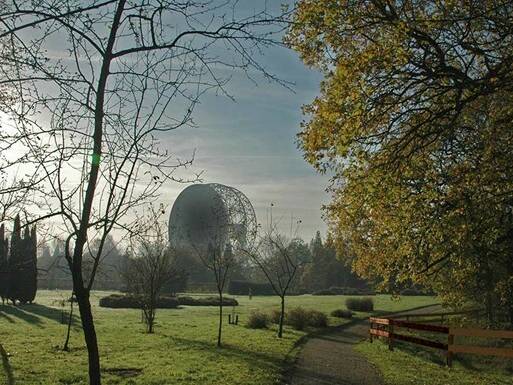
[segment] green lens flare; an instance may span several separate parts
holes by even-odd
[[[92,164],[96,166],[98,166],[100,163],[100,156],[101,158],[100,154],[93,153],[92,156]]]

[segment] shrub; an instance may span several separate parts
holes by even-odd
[[[294,329],[299,330],[304,330],[308,326],[320,328],[321,327],[325,327],[328,325],[328,321],[327,317],[324,313],[314,310],[308,310],[300,307],[296,307],[287,312],[286,323],[293,327]]]
[[[374,310],[374,303],[372,298],[348,298],[345,303],[347,308],[350,310],[364,312],[370,312]]]
[[[186,296],[182,297],[178,297],[178,301],[180,305],[191,306],[219,306],[219,297],[214,296],[208,297],[203,297],[197,298]],[[236,299],[228,297],[223,297],[223,306],[238,306],[238,302]]]
[[[352,318],[352,312],[349,310],[341,309],[337,309],[331,312],[331,316],[339,318],[343,318],[348,319]]]
[[[307,325],[307,323],[308,311],[300,307],[297,307],[292,309],[287,312],[286,323],[292,326],[294,329],[299,330],[304,330],[304,329]]]
[[[269,317],[270,322],[275,324],[279,324],[281,313],[282,312],[278,309],[274,309],[272,310],[271,311]]]
[[[248,317],[247,326],[248,327],[252,329],[263,329],[268,327],[269,318],[267,314],[257,311],[252,311]]]
[[[114,308],[132,308],[137,309],[141,308],[141,303],[142,301],[140,296],[132,295],[127,295],[113,294],[106,297],[100,298],[99,304],[101,307]],[[165,296],[161,296],[158,301],[157,306],[159,308],[175,308],[179,306],[178,300],[174,297]]]
[[[323,313],[315,310],[309,310],[308,313],[307,318],[307,322],[308,326],[319,328],[323,328],[328,326],[328,320],[327,315]]]

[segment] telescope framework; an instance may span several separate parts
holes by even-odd
[[[255,213],[252,205],[248,198],[240,191],[232,187],[215,183],[211,184],[198,184],[189,186],[181,192],[173,205],[170,216],[169,225],[169,241],[172,247],[178,250],[206,250],[209,244],[216,247],[225,247],[228,243],[235,250],[240,247],[249,247],[255,242],[257,226]]]

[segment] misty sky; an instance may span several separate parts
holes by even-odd
[[[270,203],[274,203],[273,218],[281,218],[282,231],[289,234],[292,214],[294,227],[298,217],[302,221],[298,234],[307,240],[311,238],[317,229],[324,232],[327,228],[321,217],[321,205],[329,199],[324,190],[329,179],[317,173],[303,158],[296,144],[296,135],[300,129],[300,123],[303,118],[301,110],[302,105],[311,101],[318,92],[321,77],[319,73],[304,66],[295,52],[282,48],[274,48],[268,51],[261,60],[269,70],[283,79],[294,83],[293,92],[275,83],[270,83],[265,80],[256,85],[239,73],[234,75],[228,89],[235,98],[235,102],[223,96],[206,95],[195,111],[196,128],[182,128],[166,135],[163,145],[178,154],[185,156],[196,148],[194,170],[204,170],[203,179],[206,183],[215,182],[233,186],[245,193],[254,205],[259,223],[266,224]],[[162,189],[162,202],[170,205],[185,186],[177,184],[169,184]]]
[[[265,226],[268,222],[269,208],[272,202],[274,223],[280,221],[281,230],[288,236],[292,224],[295,229],[297,220],[302,220],[297,233],[306,240],[311,239],[317,230],[326,231],[326,226],[321,217],[321,205],[327,202],[329,197],[324,191],[329,177],[320,175],[303,159],[301,151],[297,147],[296,138],[303,116],[301,110],[302,105],[310,102],[318,93],[321,74],[304,66],[296,53],[283,47],[275,47],[266,50],[263,55],[255,58],[270,73],[291,84],[292,91],[275,82],[270,82],[254,71],[249,74],[256,79],[256,83],[248,79],[242,71],[223,68],[215,69],[224,72],[222,78],[232,78],[225,90],[236,100],[212,92],[203,95],[193,114],[196,127],[182,127],[174,131],[162,134],[160,147],[181,158],[187,158],[195,151],[195,160],[190,173],[203,171],[202,180],[206,183],[220,183],[232,186],[242,191],[252,202],[256,211],[258,222]],[[169,212],[174,201],[186,185],[169,182],[162,187],[160,202],[167,206]],[[237,3],[242,14],[252,14],[255,7],[269,6],[279,11],[279,3],[245,0]],[[58,59],[69,60],[69,53],[63,51],[58,36],[49,41],[50,55]],[[177,101],[172,109],[180,116],[186,106]],[[48,117],[40,116],[42,122]]]

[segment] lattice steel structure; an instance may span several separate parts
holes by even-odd
[[[216,183],[211,184],[198,184],[189,186],[180,193],[173,205],[170,216],[169,225],[169,241],[171,246],[178,250],[185,250],[206,251],[209,244],[223,248],[229,243],[235,251],[239,247],[249,247],[254,243],[256,235],[257,225],[255,213],[252,205],[248,198],[240,191],[232,187]]]

